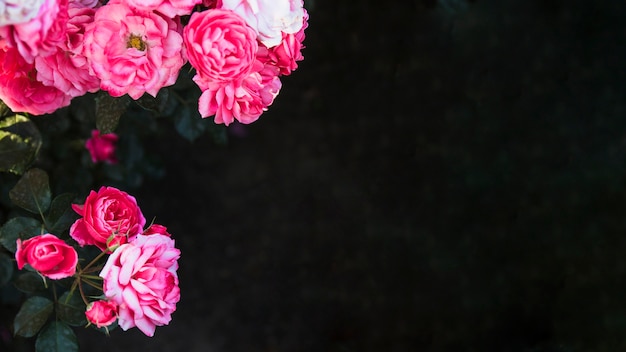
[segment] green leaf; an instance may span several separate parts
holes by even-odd
[[[67,290],[58,300],[56,308],[58,318],[70,325],[77,326],[85,325],[87,322],[85,314],[86,306],[77,291],[71,294]]]
[[[14,334],[25,337],[30,337],[35,336],[46,322],[53,310],[53,302],[45,297],[33,296],[25,301],[16,315],[14,322]]]
[[[3,286],[9,282],[13,274],[14,269],[15,265],[11,257],[3,253],[0,253],[0,286]]]
[[[43,278],[39,274],[32,272],[25,272],[20,275],[14,280],[14,284],[17,289],[23,292],[28,293],[32,293],[46,289],[45,283]]]
[[[169,89],[165,88],[161,88],[155,98],[148,94],[145,94],[139,98],[136,102],[139,106],[146,110],[159,114],[163,112],[167,106],[169,95]]]
[[[191,142],[192,142],[200,136],[206,131],[208,124],[213,123],[210,119],[203,119],[195,107],[188,105],[184,105],[174,117],[174,121],[175,127],[179,134]]]
[[[96,96],[95,100],[96,104],[96,128],[103,134],[114,132],[121,116],[126,110],[130,102],[129,96],[125,95],[121,97],[113,97],[104,91],[100,91]]]
[[[15,217],[6,222],[0,229],[0,244],[13,253],[16,251],[16,241],[18,238],[24,240],[41,234],[41,223],[36,219],[28,217]]]
[[[42,144],[42,137],[35,124],[26,117],[21,115],[15,115],[4,118],[0,122],[0,171],[22,174],[35,159]]]
[[[8,106],[2,101],[0,99],[0,117],[4,117],[10,115],[12,112]]]
[[[43,214],[48,208],[50,204],[51,196],[48,177],[47,173],[40,169],[34,168],[27,171],[9,192],[9,196],[14,204],[24,209],[36,214]]]
[[[68,229],[78,217],[71,207],[72,202],[75,196],[70,193],[64,193],[54,198],[50,206],[50,210],[46,217],[46,224],[50,233],[61,233]]]
[[[57,321],[51,321],[39,334],[35,343],[35,352],[78,352],[78,344],[76,336],[71,328],[65,323]]]

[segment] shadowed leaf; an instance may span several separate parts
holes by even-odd
[[[18,217],[8,220],[0,229],[0,244],[13,253],[16,251],[16,242],[18,238],[24,240],[41,234],[41,223],[36,219],[28,217]]]
[[[38,336],[35,345],[35,352],[78,352],[78,344],[76,336],[71,328],[65,323],[58,321],[52,321],[44,328]]]
[[[104,91],[100,91],[95,98],[96,106],[96,128],[103,134],[114,132],[121,116],[126,110],[130,102],[130,98],[126,95],[119,97],[113,97]]]
[[[56,309],[59,318],[68,324],[74,326],[79,326],[87,324],[85,313],[86,307],[84,303],[79,294],[75,291],[72,295],[68,290],[59,298]]]
[[[25,337],[30,337],[35,336],[46,322],[53,310],[53,302],[46,298],[37,296],[33,296],[25,301],[17,314],[14,321],[14,334]]]
[[[43,278],[38,274],[34,272],[25,272],[20,275],[14,280],[14,284],[17,289],[23,292],[28,293],[32,293],[46,289],[45,283]]]
[[[36,214],[42,214],[47,210],[50,205],[51,195],[49,184],[48,176],[46,172],[40,169],[35,168],[27,171],[9,192],[9,197],[14,204],[24,209]]]
[[[4,286],[11,278],[13,274],[14,268],[14,264],[12,258],[7,255],[3,253],[0,253],[0,286]]]
[[[72,202],[74,198],[74,194],[68,193],[64,193],[54,198],[51,203],[49,212],[46,217],[46,224],[50,233],[61,233],[68,229],[71,225],[78,217],[71,207]]]

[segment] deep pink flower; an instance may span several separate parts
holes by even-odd
[[[9,48],[4,50],[0,49],[0,98],[13,112],[26,112],[36,115],[40,115],[53,112],[62,107],[69,105],[71,96],[60,90],[54,87],[46,86],[35,79],[36,75],[34,64],[27,63],[19,54],[15,48]]]
[[[18,269],[22,270],[27,263],[42,275],[51,279],[56,280],[69,277],[75,274],[78,257],[76,250],[57,237],[51,234],[44,234],[22,241],[17,239],[17,249],[15,256],[17,263]]]
[[[135,100],[147,93],[155,97],[161,88],[175,83],[179,71],[183,64],[181,26],[178,18],[173,20],[155,12],[148,12],[132,9],[123,3],[112,3],[98,8],[93,22],[88,25],[84,36],[85,54],[89,60],[92,71],[101,81],[101,88],[109,92],[112,96],[117,97],[127,94]]]
[[[147,12],[152,11],[156,11],[170,18],[177,16],[189,15],[192,11],[195,5],[202,3],[202,0],[115,0],[108,3],[125,3],[129,6],[136,9]]]
[[[247,124],[255,122],[273,101],[282,86],[278,76],[278,68],[261,64],[260,61],[255,61],[255,70],[244,79],[220,84],[211,82],[205,85],[201,85],[203,92],[199,99],[198,106],[202,118],[215,115],[214,122],[228,125],[235,120]]]
[[[118,305],[118,324],[125,331],[133,327],[137,327],[148,336],[153,336],[157,326],[167,325],[171,320],[171,315],[176,309],[176,304],[180,299],[179,283],[177,273],[180,251],[175,246],[175,242],[169,237],[159,234],[149,236],[139,235],[133,240],[117,248],[109,257],[100,274],[103,279],[103,291],[107,299]]]
[[[70,229],[70,236],[82,246],[89,245],[95,245],[102,250],[108,252],[111,248],[124,243],[141,233],[146,221],[134,197],[113,187],[101,187],[97,192],[91,191],[83,205],[73,204],[72,209],[82,217],[74,222]]]
[[[34,58],[39,55],[48,55],[56,52],[56,45],[63,40],[68,16],[68,0],[45,0],[36,16],[27,22],[15,24],[10,26],[0,27],[0,47],[15,47],[28,64],[34,62]]]
[[[143,235],[149,236],[150,235],[158,234],[168,236],[166,237],[171,237],[171,234],[168,232],[166,227],[162,225],[156,224],[151,224],[145,231],[144,229]]]
[[[221,7],[221,0],[203,0],[202,2],[203,6],[204,6],[210,9],[219,8]]]
[[[102,134],[97,130],[92,130],[91,138],[86,141],[85,147],[89,152],[93,163],[104,162],[114,164],[118,162],[118,161],[115,155],[116,143],[119,137],[114,133]]]
[[[91,302],[86,308],[85,315],[89,323],[96,325],[99,328],[106,327],[114,323],[117,318],[117,305],[112,302],[104,300],[98,300],[100,301]]]
[[[297,62],[303,60],[304,58],[301,51],[304,47],[303,42],[305,38],[305,30],[308,26],[308,14],[305,9],[304,14],[304,20],[302,28],[297,32],[293,34],[282,33],[282,41],[277,45],[269,49],[261,44],[259,47],[257,58],[264,63],[276,66],[280,68],[280,74],[284,75],[288,75],[298,67]]]
[[[242,17],[258,34],[258,38],[266,47],[270,48],[280,43],[282,39],[282,33],[292,34],[298,32],[302,26],[304,13],[302,0],[223,0],[221,8],[232,10]]]
[[[199,82],[227,82],[240,79],[247,76],[251,71],[258,48],[255,32],[233,11],[214,9],[201,12],[194,12],[184,30],[184,42],[188,59],[197,72],[195,79],[200,86],[204,84]]]

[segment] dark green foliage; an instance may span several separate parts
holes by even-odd
[[[44,328],[38,336],[35,344],[36,352],[78,352],[78,343],[75,335],[72,329],[64,323],[59,321],[52,321]]]
[[[46,322],[53,311],[53,302],[46,298],[38,296],[33,296],[25,301],[22,305],[14,320],[14,334],[24,337],[32,337],[36,335]]]

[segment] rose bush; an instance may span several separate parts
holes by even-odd
[[[22,241],[17,239],[17,249],[15,256],[18,268],[21,269],[28,264],[42,275],[51,279],[56,280],[72,276],[76,271],[76,266],[78,262],[78,256],[76,251],[62,240],[51,234],[45,234]]]
[[[121,189],[139,187],[145,177],[157,177],[164,173],[158,159],[142,148],[142,141],[168,143],[160,139],[162,123],[170,123],[184,137],[192,141],[206,132],[218,143],[227,143],[227,127],[236,121],[246,124],[256,121],[273,104],[282,87],[281,77],[292,73],[301,61],[308,16],[301,0],[5,0],[0,2],[0,188],[5,194],[0,199],[0,292],[2,311],[17,312],[13,317],[0,313],[0,331],[11,332],[0,336],[0,350],[11,344],[12,336],[36,337],[35,346],[40,351],[53,345],[62,351],[79,349],[71,326],[92,325],[105,331],[119,326],[124,330],[135,327],[152,337],[157,326],[169,324],[180,297],[177,269],[180,252],[166,227],[156,223],[148,224],[135,198]],[[213,116],[213,122],[201,119]]]

